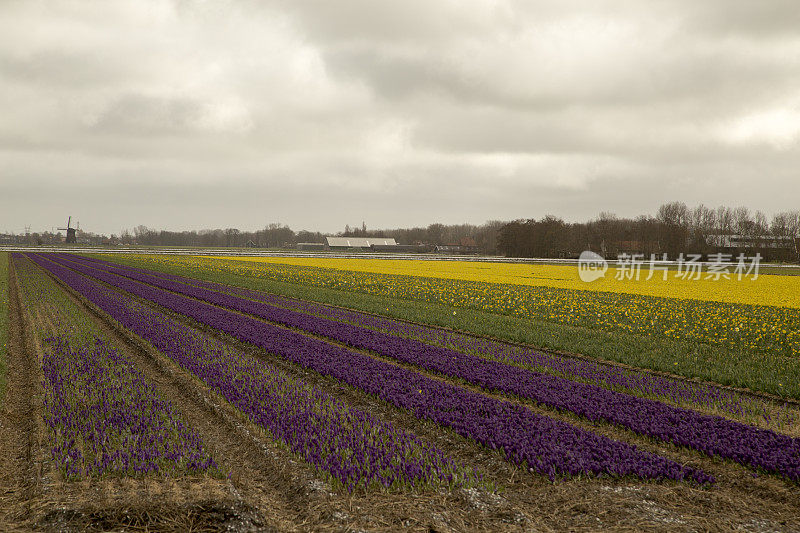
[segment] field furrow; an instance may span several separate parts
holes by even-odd
[[[131,309],[129,301],[70,271],[47,262],[39,262],[46,268],[130,330],[146,339],[185,369],[191,372],[241,410],[255,423],[287,442],[291,448],[320,469],[327,472],[351,491],[360,485],[376,482],[386,486],[433,482],[460,483],[465,476],[440,451],[430,447],[410,434],[393,428],[364,413],[352,410],[321,393],[290,379],[274,368],[249,358],[223,352],[217,347],[209,346],[186,328],[157,313]]]
[[[224,309],[111,274],[90,269],[71,263],[78,270],[83,269],[90,275],[174,311],[188,315],[244,341],[252,343],[295,362],[383,398],[398,406],[412,410],[418,416],[432,419],[488,446],[502,448],[511,461],[524,463],[534,470],[550,476],[586,473],[594,474],[635,475],[647,478],[693,479],[700,482],[711,481],[705,474],[676,464],[661,457],[639,451],[629,446],[536,414],[521,406],[487,397],[369,357],[356,352],[258,321]],[[65,268],[38,258],[42,265],[62,277],[74,276]]]
[[[491,391],[502,391],[548,406],[578,414],[592,420],[611,422],[645,435],[665,440],[701,451],[711,456],[720,456],[795,480],[800,479],[800,440],[770,431],[735,422],[721,417],[711,416],[583,383],[571,381],[417,341],[302,313],[180,282],[142,273],[131,269],[106,266],[104,271],[237,311],[329,338],[449,376],[459,378]],[[93,273],[98,264],[79,260],[75,263],[61,259],[68,264],[83,264],[84,272]]]
[[[717,414],[753,425],[795,435],[800,417],[795,402],[746,391],[644,371],[596,360],[547,352],[529,347],[417,323],[392,319],[376,314],[282,296],[240,287],[126,265],[125,269],[264,303],[274,306],[373,330],[480,357],[605,388],[712,414]],[[119,264],[92,257],[87,258],[66,254],[74,259],[98,263],[106,267],[120,268]]]

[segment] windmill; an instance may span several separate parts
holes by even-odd
[[[71,215],[68,219],[68,223],[66,228],[58,228],[58,230],[66,230],[66,238],[65,243],[69,244],[70,243],[77,243],[76,234],[76,229],[70,227],[71,219]]]

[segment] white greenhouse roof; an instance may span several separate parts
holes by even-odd
[[[333,247],[367,248],[374,244],[377,245],[397,245],[394,238],[372,238],[350,237],[326,237],[327,245]]]

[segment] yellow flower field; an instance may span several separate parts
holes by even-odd
[[[331,258],[252,257],[225,257],[229,260],[326,268],[348,271],[508,284],[633,294],[649,296],[795,308],[800,308],[800,276],[761,275],[754,279],[748,276],[739,281],[736,275],[731,275],[729,279],[706,279],[708,275],[704,272],[699,280],[677,278],[675,270],[668,272],[667,279],[663,280],[663,271],[654,271],[652,279],[646,280],[649,271],[642,269],[639,280],[616,280],[617,269],[609,268],[604,277],[590,283],[582,282],[578,276],[577,266],[543,265],[457,261],[358,259]]]
[[[605,280],[585,284],[577,277],[577,267],[517,264],[421,261],[395,261],[348,259],[255,258],[200,256],[127,256],[142,266],[203,277],[249,283],[264,280],[443,305],[452,308],[468,308],[489,313],[545,321],[562,325],[725,346],[733,350],[794,357],[800,355],[800,306],[797,301],[799,276],[762,276],[754,280],[676,280],[672,271],[667,281],[616,281],[610,269]],[[393,268],[393,272],[368,271]]]

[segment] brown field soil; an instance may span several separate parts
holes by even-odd
[[[551,482],[504,461],[502,456],[429,421],[418,420],[409,413],[334,380],[299,367],[175,313],[166,313],[246,353],[265,359],[291,374],[326,390],[335,397],[428,439],[460,462],[471,465],[488,480],[503,489],[496,493],[476,489],[409,493],[376,492],[348,494],[315,477],[314,471],[243,418],[236,410],[135,335],[123,329],[96,307],[64,287],[108,336],[124,349],[164,399],[170,400],[198,432],[229,479],[128,480],[65,482],[58,480],[44,458],[45,443],[39,410],[39,351],[20,305],[14,274],[10,272],[11,323],[6,407],[0,415],[0,529],[169,531],[266,530],[291,531],[514,531],[617,530],[688,531],[703,530],[800,531],[800,487],[773,476],[755,476],[747,468],[637,435],[615,426],[595,424],[525,402],[529,408],[703,469],[717,477],[717,484],[708,488],[673,482],[644,482],[633,479],[585,478]]]
[[[251,512],[231,496],[227,482],[209,477],[168,480],[144,479],[89,480],[78,482],[65,482],[49,462],[41,409],[41,348],[32,334],[34,321],[51,331],[55,328],[49,316],[31,316],[22,309],[13,266],[10,272],[10,347],[8,361],[9,371],[4,410],[0,415],[2,430],[0,434],[0,499],[0,529],[7,531],[49,530],[66,531],[136,529],[146,523],[149,530],[176,531],[217,529],[224,524],[242,525],[252,521]]]
[[[577,353],[545,348],[485,335],[481,335],[468,331],[460,330],[438,325],[391,317],[390,320],[478,339],[487,340],[506,345],[527,349],[533,349],[539,352],[559,357],[583,360],[608,367],[645,373],[687,383],[710,386],[742,396],[755,399],[776,407],[789,406],[798,410],[798,415],[800,415],[800,400],[792,398],[778,396],[767,392],[720,384],[694,377],[690,377],[654,369],[637,367],[616,361],[601,359]],[[775,428],[766,423],[759,424],[759,427],[786,434],[793,437],[800,437],[800,416],[798,422],[789,427]],[[729,413],[713,408],[685,406],[703,413],[739,421]],[[380,318],[388,318],[383,315],[333,304],[313,302],[326,307],[343,310]],[[151,275],[170,280],[162,271],[147,271]],[[274,303],[268,303],[273,306],[288,308]],[[187,277],[187,283],[192,284],[192,279]],[[295,298],[283,297],[291,300],[302,301]],[[247,298],[235,292],[233,294],[243,298]]]

